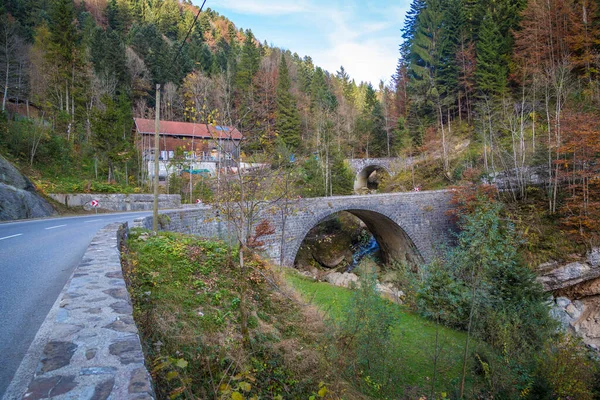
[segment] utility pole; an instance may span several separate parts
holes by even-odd
[[[158,208],[159,186],[159,153],[160,139],[159,135],[160,127],[160,89],[161,85],[157,83],[156,88],[156,95],[155,118],[155,141],[154,164],[154,193],[153,216],[153,231],[155,234],[158,230]]]
[[[156,84],[156,96],[155,119],[155,144],[154,167],[154,195],[153,218],[153,231],[155,234],[158,230],[158,198],[159,176],[159,151],[160,139],[159,135],[160,125],[160,84]],[[195,18],[179,48],[179,49],[174,58],[172,64],[174,65],[179,55],[197,20],[207,0],[204,0]]]

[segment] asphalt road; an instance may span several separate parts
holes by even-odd
[[[81,260],[91,240],[99,229],[113,222],[127,221],[131,224],[134,219],[152,214],[151,212],[106,214],[77,217],[54,218],[5,223],[0,224],[0,354],[2,358],[0,365],[0,397],[1,399],[43,321],[75,268]]]

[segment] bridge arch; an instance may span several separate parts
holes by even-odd
[[[286,245],[284,260],[284,265],[293,267],[298,252],[308,233],[315,227],[332,215],[344,211],[350,213],[364,222],[379,244],[384,263],[395,260],[408,262],[410,264],[421,264],[425,262],[426,250],[411,238],[410,229],[391,215],[381,210],[375,210],[370,207],[342,207],[332,207],[312,215],[310,219],[304,220],[302,230],[290,241]]]
[[[358,171],[355,178],[354,187],[354,191],[358,192],[362,189],[369,188],[369,178],[373,172],[385,172],[389,176],[393,176],[393,172],[389,168],[388,166],[379,164],[368,164],[370,165],[365,165],[362,169]]]

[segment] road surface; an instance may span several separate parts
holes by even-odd
[[[151,215],[151,212],[105,214],[75,217],[54,218],[13,222],[0,224],[0,352],[2,359],[0,366],[0,399],[1,399],[43,321],[75,268],[81,260],[91,240],[99,229],[113,222],[127,221],[130,225],[135,218]]]

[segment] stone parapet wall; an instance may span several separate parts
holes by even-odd
[[[22,387],[12,388],[11,398],[40,399],[44,398],[63,399],[154,399],[150,375],[146,369],[138,331],[133,319],[131,303],[122,272],[119,247],[127,232],[127,224],[111,224],[99,231],[90,244],[82,260],[63,290],[57,302],[42,325],[34,341],[40,344],[41,354],[34,355],[39,361],[33,378]]]
[[[145,211],[153,209],[154,197],[152,194],[50,194],[49,196],[56,201],[68,207],[83,207],[86,209],[91,209],[91,201],[96,200],[100,203],[98,208],[110,211]],[[163,194],[159,196],[159,209],[172,209],[181,207],[181,195],[169,195]]]
[[[178,211],[162,212],[159,218],[159,230],[175,232],[196,235],[206,238],[216,238],[224,240],[235,235],[230,230],[227,223],[214,208],[206,206],[202,206],[195,209],[186,209]],[[151,230],[153,227],[153,216],[139,218],[134,221],[133,227],[139,227]]]

